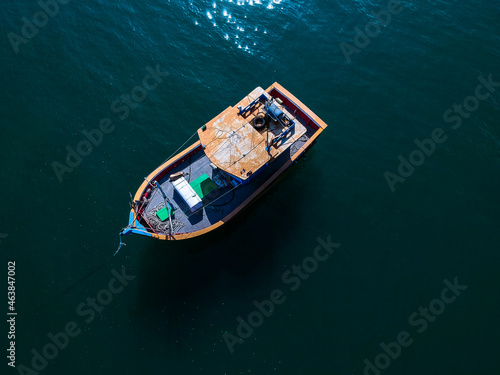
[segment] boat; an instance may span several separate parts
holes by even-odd
[[[197,135],[197,141],[169,158],[147,176],[131,200],[131,207],[128,224],[120,233],[120,248],[122,244],[121,236],[132,234],[147,236],[161,240],[183,240],[199,236],[215,230],[231,220],[260,196],[289,168],[303,156],[327,126],[320,118],[281,85],[275,82],[266,91],[259,86],[234,106],[230,106],[212,120],[199,128],[181,148]]]

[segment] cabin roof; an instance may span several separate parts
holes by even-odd
[[[279,144],[266,150],[268,142],[282,131],[275,125],[268,125],[265,130],[258,131],[252,125],[255,117],[259,114],[263,114],[264,109],[262,104],[257,104],[253,110],[240,116],[238,106],[245,107],[264,93],[269,99],[269,96],[261,87],[257,87],[234,107],[229,107],[214,119],[198,130],[199,137],[204,149],[205,153],[212,163],[222,170],[229,173],[238,178],[245,180],[272,159],[279,155],[306,132],[306,128],[296,121],[296,126],[290,134]],[[293,119],[292,114],[286,114]]]

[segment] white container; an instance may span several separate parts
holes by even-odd
[[[183,199],[185,203],[190,207],[191,213],[199,209],[204,205],[201,199],[194,190],[189,184],[184,177],[181,177],[176,180],[172,182],[174,188],[177,192]]]

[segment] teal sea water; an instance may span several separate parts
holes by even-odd
[[[500,224],[500,3],[496,1],[423,0],[418,2],[298,0],[208,1],[74,1],[37,3],[6,1],[0,13],[0,124],[1,187],[0,251],[2,283],[2,374],[311,374],[408,374],[500,374],[499,306]],[[273,189],[227,226],[201,238],[173,243],[131,236],[115,258],[119,230],[128,222],[129,192],[134,193],[145,176],[177,149],[196,129],[259,86],[266,87],[277,80],[330,125],[304,160],[293,167]],[[10,368],[8,357],[8,261],[15,261],[15,366]],[[81,145],[82,160],[67,159],[68,148],[75,149],[100,124],[107,131],[91,152]],[[67,165],[58,178],[53,162]]]

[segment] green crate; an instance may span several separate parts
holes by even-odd
[[[162,222],[169,218],[172,212],[172,209],[170,205],[167,207],[163,207],[163,208],[156,212],[156,214],[158,217]]]
[[[203,175],[199,177],[190,183],[190,185],[196,193],[201,199],[208,195],[218,188],[214,181],[211,180],[207,174],[203,174]]]

